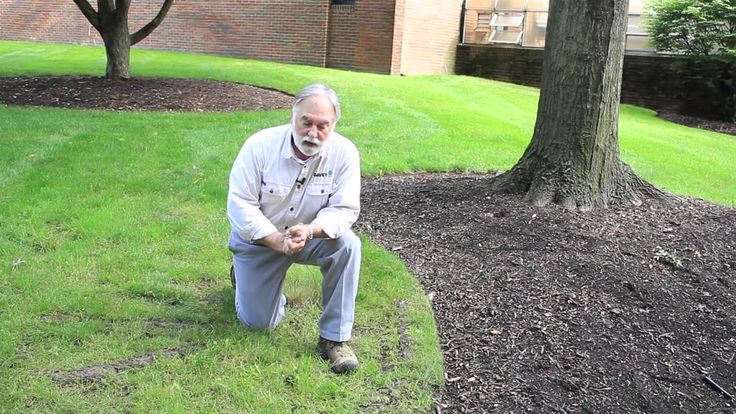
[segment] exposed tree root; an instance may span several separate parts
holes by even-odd
[[[637,176],[629,166],[619,161],[616,167],[602,180],[603,184],[581,174],[576,174],[572,168],[564,166],[551,166],[538,163],[534,166],[530,159],[526,159],[510,170],[496,177],[491,183],[492,189],[499,192],[525,194],[525,200],[531,204],[540,207],[555,203],[568,210],[587,211],[618,205],[640,205],[646,200],[654,200],[665,202],[681,200],[681,198],[658,188]]]

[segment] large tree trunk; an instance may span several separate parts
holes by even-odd
[[[618,135],[618,118],[628,0],[555,0],[550,2],[550,10],[538,112],[533,137],[523,156],[512,169],[496,178],[493,184],[496,189],[526,193],[527,200],[538,206],[555,203],[571,209],[586,210],[605,207],[618,201],[639,204],[643,198],[665,194],[640,179],[619,158]]]

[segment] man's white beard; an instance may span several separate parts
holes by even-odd
[[[307,135],[302,137],[295,135],[294,138],[294,142],[296,146],[300,152],[309,157],[319,154],[322,148],[322,142],[317,138],[313,138]],[[305,143],[311,143],[316,145],[308,145]]]

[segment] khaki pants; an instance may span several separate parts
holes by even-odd
[[[286,272],[293,263],[319,266],[323,276],[322,287],[322,313],[319,323],[320,336],[328,340],[342,342],[350,339],[354,320],[355,300],[358,286],[361,258],[361,241],[352,231],[348,231],[336,239],[314,239],[307,241],[304,249],[296,255],[288,256],[264,246],[244,241],[234,232],[230,236],[229,247],[233,254],[233,262],[236,280],[235,305],[238,318],[246,326],[255,329],[273,330],[284,318],[286,301],[282,291]]]

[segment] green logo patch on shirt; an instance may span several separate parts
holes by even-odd
[[[332,177],[333,175],[333,171],[331,170],[326,171],[328,172],[316,172],[312,175],[315,177]]]

